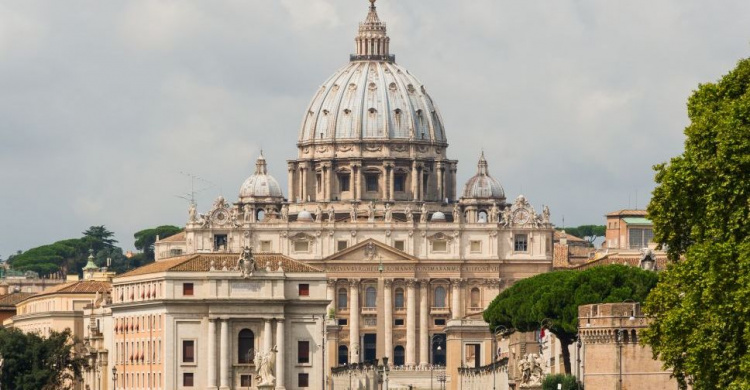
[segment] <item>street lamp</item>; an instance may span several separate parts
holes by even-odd
[[[432,338],[431,339],[431,346],[435,348],[435,344],[437,344],[437,349],[436,347],[437,352],[442,350],[442,340],[438,334],[433,334]],[[430,390],[434,389],[433,388],[433,374],[435,357],[433,351],[432,356],[432,360],[430,363],[430,372],[431,376],[430,385]]]
[[[117,369],[118,368],[114,367],[112,369],[112,377],[114,390],[116,390],[117,386]]]
[[[442,383],[441,384],[441,390],[445,390],[446,381],[447,381],[446,373],[444,371],[442,374],[438,376],[438,382]]]
[[[504,335],[508,330],[507,328],[501,325],[498,325],[493,333],[493,342],[495,346],[493,353],[493,364],[492,368],[493,376],[493,390],[496,390],[496,368],[498,353],[499,348],[497,344],[497,335]]]

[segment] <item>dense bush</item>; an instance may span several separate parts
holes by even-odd
[[[561,390],[581,390],[584,388],[579,385],[576,377],[571,375],[557,374],[553,375],[549,375],[543,380],[542,387],[543,390],[558,390],[558,384],[562,384]]]

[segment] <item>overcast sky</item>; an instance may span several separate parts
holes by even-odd
[[[235,201],[241,183],[251,174],[261,146],[272,171],[286,192],[286,160],[296,157],[296,139],[303,112],[318,87],[349,59],[357,26],[367,13],[366,0],[88,1],[0,1],[0,257],[17,251],[77,236],[90,225],[106,225],[126,249],[132,249],[134,231],[163,224],[185,225],[188,203],[176,196],[190,192],[190,180],[179,172],[193,173],[214,184],[198,194],[199,210],[204,211],[219,193]],[[510,200],[523,192],[538,210],[549,204],[556,225],[603,224],[605,213],[624,207],[644,207],[653,188],[652,166],[682,152],[687,98],[700,82],[715,81],[750,52],[750,1],[631,1],[379,0],[379,15],[388,23],[392,54],[424,83],[442,112],[449,143],[448,156],[459,160],[459,184],[473,175],[481,148],[485,150],[492,175],[501,181]]]

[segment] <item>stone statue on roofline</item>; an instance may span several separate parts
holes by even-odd
[[[335,222],[335,209],[333,205],[330,205],[330,207],[328,211],[328,219],[329,223],[331,223]]]
[[[197,215],[196,204],[193,202],[190,203],[189,212],[189,222],[192,223],[197,221]]]
[[[252,275],[256,268],[256,262],[253,253],[252,248],[246,246],[243,250],[241,255],[238,261],[238,265],[243,277],[247,278]]]
[[[461,216],[460,207],[458,203],[455,203],[453,209],[453,222],[456,223],[460,223],[461,221]]]
[[[260,351],[256,352],[254,359],[254,363],[256,368],[256,374],[258,387],[270,387],[275,386],[276,381],[275,374],[275,366],[276,360],[277,348],[275,345],[271,350],[265,353],[261,353]]]
[[[413,223],[413,214],[411,208],[408,206],[407,206],[404,212],[406,217],[407,222],[411,223],[412,221]]]

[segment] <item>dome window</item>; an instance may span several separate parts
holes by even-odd
[[[389,84],[389,88],[391,91],[395,91],[397,90],[397,86],[395,82],[394,84],[393,82]]]
[[[343,111],[345,115],[349,115],[351,112],[351,110],[349,109],[344,109]]]

